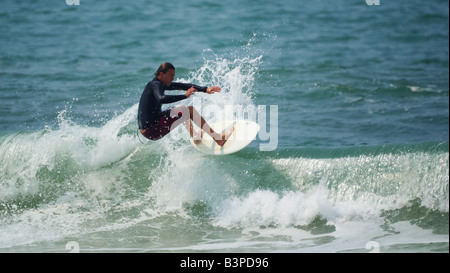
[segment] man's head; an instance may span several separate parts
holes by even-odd
[[[171,85],[174,79],[175,73],[175,67],[170,63],[163,63],[158,69],[155,75],[164,85],[169,86]]]

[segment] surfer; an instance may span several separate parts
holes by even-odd
[[[209,94],[213,94],[221,91],[221,88],[217,86],[211,87],[205,87],[192,84],[173,82],[175,75],[175,67],[170,63],[162,63],[155,74],[155,78],[147,84],[141,96],[138,111],[138,118],[139,130],[145,137],[151,140],[159,140],[182,123],[184,123],[191,136],[197,144],[201,141],[203,132],[209,134],[219,146],[223,146],[234,130],[234,127],[223,133],[218,133],[213,130],[193,106],[177,106],[162,112],[162,104],[172,103],[186,99],[196,92],[204,92]],[[183,95],[165,95],[165,90],[181,90],[188,91]],[[194,131],[193,122],[201,129],[198,131]]]

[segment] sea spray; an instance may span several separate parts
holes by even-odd
[[[98,127],[91,127],[73,122],[66,111],[60,112],[57,128],[7,135],[0,139],[1,180],[0,223],[0,247],[22,247],[27,244],[42,245],[52,241],[63,250],[67,242],[77,241],[82,252],[87,247],[105,250],[109,244],[134,250],[164,251],[253,250],[255,246],[260,251],[299,251],[303,249],[336,251],[361,248],[375,239],[382,246],[403,242],[409,231],[421,235],[407,241],[417,243],[442,242],[449,238],[444,229],[448,223],[448,143],[346,148],[291,148],[265,152],[253,147],[231,156],[216,157],[200,154],[189,144],[186,130],[181,126],[171,134],[184,136],[177,139],[168,136],[156,142],[145,140],[143,145],[137,138],[136,103]],[[240,96],[231,96],[225,88],[222,94],[196,94],[196,99],[226,107],[231,99],[243,106],[243,110],[255,107],[251,93],[256,91],[251,83],[256,74],[246,74],[257,63],[245,58],[230,60],[219,58],[219,63],[228,65],[229,69],[211,69],[217,65],[213,60],[204,68],[215,77],[225,79],[224,74],[239,70],[239,78],[249,76],[246,85],[235,85],[225,81],[223,86],[230,86]],[[207,85],[215,84],[207,74],[197,80]],[[207,116],[212,120],[219,118],[211,113]],[[193,77],[186,80],[196,82]]]
[[[222,92],[211,95],[196,93],[192,100],[188,104],[193,106],[206,120],[210,124],[224,121],[242,119],[249,120],[259,124],[261,128],[259,139],[265,143],[260,143],[260,151],[274,151],[278,146],[278,105],[255,105],[252,98],[257,92],[255,89],[255,82],[259,67],[262,62],[263,56],[251,57],[239,57],[230,60],[216,55],[212,50],[206,50],[204,53],[212,54],[212,59],[207,59],[204,55],[204,64],[201,68],[194,72],[186,79],[178,79],[183,82],[193,82],[208,86],[218,85],[222,88]],[[173,134],[169,135],[175,140],[184,139],[190,138],[185,134]],[[180,132],[184,130],[179,128],[176,131]]]

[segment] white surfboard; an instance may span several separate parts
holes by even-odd
[[[191,143],[195,148],[201,152],[208,154],[217,155],[222,155],[231,154],[237,152],[241,150],[250,144],[256,137],[261,127],[256,123],[252,121],[242,120],[231,120],[218,123],[215,123],[210,125],[215,132],[222,132],[234,126],[234,131],[226,142],[224,146],[220,146],[215,142],[211,136],[204,132],[201,141],[196,145],[191,137]]]

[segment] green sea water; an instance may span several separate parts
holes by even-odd
[[[0,2],[0,252],[68,252],[74,244],[79,252],[370,252],[449,252],[449,1],[380,1],[380,5],[367,5],[365,0],[343,1],[165,1],[79,1],[79,5],[69,5],[64,1],[19,1],[5,0]],[[223,90],[221,94],[198,94],[182,103],[201,109],[208,121],[215,122],[229,105],[242,110],[248,118],[255,117],[267,125],[252,144],[238,153],[225,156],[202,155],[190,145],[188,135],[181,127],[156,143],[145,140],[137,134],[137,108],[141,93],[159,65],[167,60],[177,67],[176,80],[210,86],[219,85]],[[254,116],[249,109],[259,109]]]

